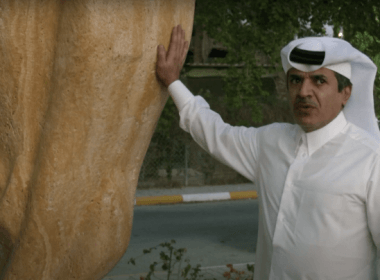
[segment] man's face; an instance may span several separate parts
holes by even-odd
[[[338,82],[333,71],[326,68],[321,68],[313,72],[303,72],[293,68],[288,71],[287,80],[290,104],[295,120],[302,128],[306,132],[310,132],[321,128],[333,120],[338,115],[342,108],[342,106],[346,104],[351,94],[351,87],[347,87],[342,90],[342,92],[338,92]]]

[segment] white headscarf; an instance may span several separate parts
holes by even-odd
[[[304,72],[311,72],[323,67],[328,68],[341,74],[349,78],[353,85],[351,96],[348,101],[343,110],[345,116],[348,121],[367,131],[380,143],[380,133],[378,125],[378,121],[375,114],[374,105],[373,89],[377,68],[370,58],[353,47],[348,42],[341,39],[328,37],[308,37],[292,41],[282,49],[281,54],[282,63],[285,74],[292,67]],[[325,52],[322,64],[318,65],[311,65],[292,62],[289,58],[292,51],[295,47],[302,50],[321,52]]]

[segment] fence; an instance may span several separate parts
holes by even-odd
[[[167,146],[162,144],[168,139],[160,139],[160,136],[155,135],[154,140],[151,144],[148,150],[141,168],[138,186],[140,188],[169,188],[185,186],[218,185],[249,182],[249,181],[230,168],[218,162],[198,146],[193,140],[183,141],[183,138],[179,140],[171,140]]]

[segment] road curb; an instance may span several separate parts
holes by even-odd
[[[171,204],[181,203],[198,202],[212,201],[227,200],[250,199],[257,199],[257,191],[236,191],[234,192],[205,193],[194,194],[174,195],[149,196],[136,197],[134,204],[138,206],[143,205]]]

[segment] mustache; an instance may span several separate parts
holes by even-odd
[[[298,98],[298,100],[297,98],[294,104],[294,107],[297,107],[298,104],[303,105],[307,105],[317,108],[318,106],[315,102],[311,100]]]

